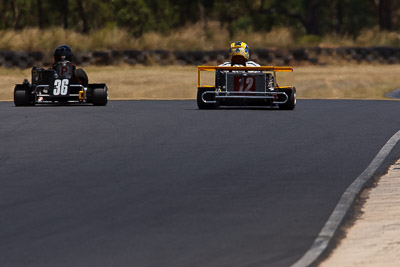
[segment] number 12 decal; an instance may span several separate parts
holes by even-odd
[[[69,79],[64,79],[62,80],[58,79],[54,81],[54,84],[53,95],[57,96],[59,95],[63,95],[63,96],[67,95],[68,91]]]
[[[244,92],[251,91],[255,91],[255,78],[253,77],[235,77],[235,81],[234,90],[237,91]]]
[[[240,84],[239,91],[250,91],[252,89],[254,82],[254,78],[252,77],[245,77],[247,78],[242,78],[239,80]],[[246,88],[245,86],[246,84]]]

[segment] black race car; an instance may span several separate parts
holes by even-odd
[[[106,84],[99,83],[95,84],[89,84],[86,73],[81,69],[76,69],[75,65],[65,60],[56,64],[50,69],[46,69],[34,67],[32,69],[32,82],[30,83],[26,78],[22,84],[16,84],[14,91],[14,102],[15,106],[32,106],[38,104],[59,104],[82,103],[90,103],[99,106],[103,106],[107,104],[108,100],[108,89]]]

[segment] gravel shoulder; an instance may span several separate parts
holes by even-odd
[[[376,187],[364,191],[361,197],[365,202],[358,217],[353,226],[348,229],[344,238],[332,252],[330,256],[318,266],[324,267],[337,266],[371,266],[375,267],[386,266],[399,266],[400,260],[400,159],[395,164],[391,166],[388,173],[380,178]]]

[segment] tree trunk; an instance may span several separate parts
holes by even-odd
[[[205,14],[205,10],[203,5],[200,1],[199,3],[199,9],[200,17],[201,35],[201,41],[204,42],[206,38],[206,25]]]
[[[18,23],[19,25],[20,14],[20,10],[18,5],[15,0],[13,0],[12,2],[11,0],[11,5],[13,12],[13,21],[12,25],[13,29],[17,30],[19,26]]]
[[[2,8],[0,12],[1,12],[1,13],[0,17],[2,21],[0,26],[1,26],[5,29],[7,29],[9,26],[8,20],[5,14],[6,14],[6,13],[8,6],[8,1],[6,0],[2,0]]]
[[[336,12],[337,22],[336,29],[336,33],[341,34],[343,29],[343,0],[338,0],[336,4]]]
[[[40,29],[43,29],[44,27],[44,20],[43,11],[42,0],[37,0],[37,1],[38,23]]]
[[[68,29],[68,25],[69,9],[69,2],[68,0],[64,0],[63,3],[65,4],[61,7],[63,8],[61,11],[63,15],[63,27],[64,29]]]
[[[315,35],[319,35],[320,33],[319,17],[319,13],[320,5],[319,0],[310,0],[306,1],[306,15],[304,19],[307,34]]]
[[[78,10],[80,16],[83,24],[82,32],[86,34],[89,33],[89,27],[87,18],[86,13],[83,6],[82,0],[77,0]]]
[[[379,15],[379,25],[381,30],[386,30],[388,31],[392,30],[392,0],[379,0],[379,5],[378,9]]]

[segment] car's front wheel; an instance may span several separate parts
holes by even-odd
[[[14,102],[15,106],[27,106],[34,105],[33,96],[29,87],[23,84],[18,84],[20,85],[16,85],[14,89]]]
[[[108,88],[105,84],[104,87],[98,88],[93,88],[93,105],[98,106],[104,106],[107,104],[108,100]]]

